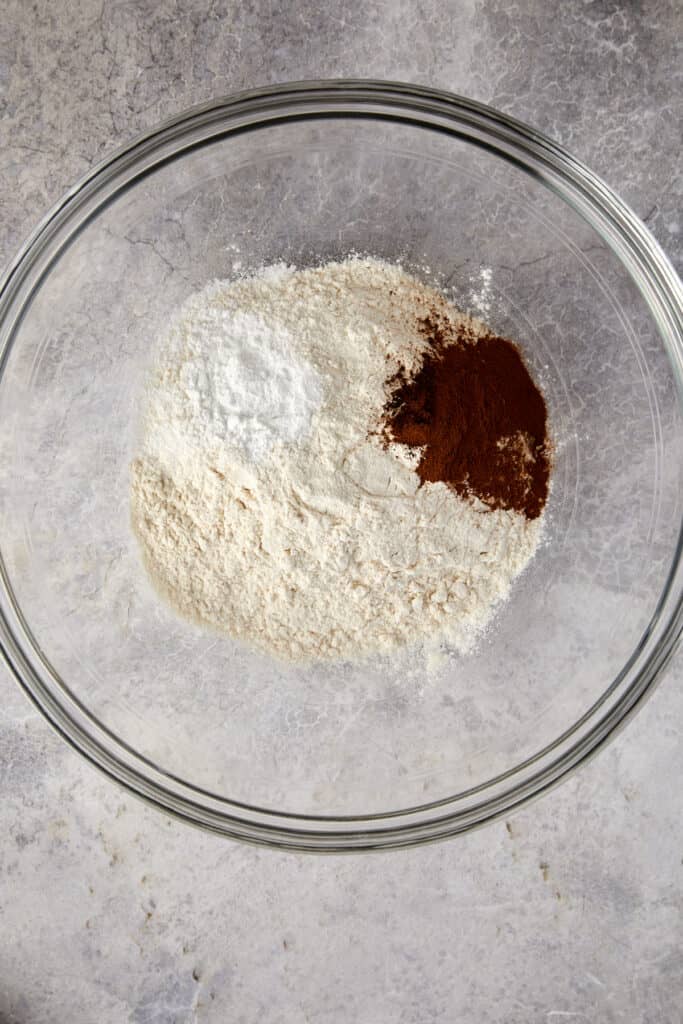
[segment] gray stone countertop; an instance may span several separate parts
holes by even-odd
[[[314,858],[247,848],[180,826],[129,797],[76,757],[29,705],[3,668],[0,677],[0,1024],[170,1024],[174,1022],[254,1022],[519,1024],[616,1021],[678,1024],[683,1003],[683,796],[683,690],[680,658],[640,715],[608,749],[558,790],[510,819],[449,843],[391,855]],[[569,0],[561,5],[540,0],[388,0],[346,4],[147,0],[55,0],[50,5],[7,0],[0,24],[0,260],[6,262],[44,211],[86,169],[131,136],[192,104],[245,87],[291,79],[350,76],[401,79],[450,89],[491,104],[547,131],[602,175],[643,217],[673,259],[680,259],[680,50],[683,10],[675,0]]]

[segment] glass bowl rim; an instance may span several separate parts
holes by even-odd
[[[199,145],[270,125],[326,118],[374,118],[437,131],[490,150],[540,181],[563,199],[602,237],[637,284],[650,310],[671,363],[681,400],[683,385],[683,288],[674,270],[648,229],[605,183],[558,144],[531,127],[488,106],[448,92],[399,82],[342,79],[286,83],[240,92],[190,108],[129,142],[86,173],[41,220],[0,279],[0,385],[10,350],[33,297],[53,265],[86,225],[123,191],[157,168]],[[0,545],[0,653],[22,689],[60,735],[85,758],[133,794],[166,813],[206,830],[252,843],[309,852],[367,851],[412,846],[465,832],[509,813],[555,786],[601,749],[642,705],[672,657],[683,628],[683,527],[666,582],[650,623],[623,669],[579,720],[547,746],[510,770],[472,789],[435,802],[388,813],[331,816],[285,813],[240,803],[195,786],[161,768],[117,737],[92,715],[49,665],[16,602]]]

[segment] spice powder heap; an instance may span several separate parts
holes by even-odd
[[[541,514],[548,495],[549,466],[546,405],[513,342],[487,333],[476,338],[467,324],[457,325],[435,310],[419,321],[419,330],[430,344],[420,368],[412,379],[401,369],[390,382],[390,398],[385,408],[384,439],[422,449],[416,470],[423,484],[442,481],[464,498],[474,495],[492,509],[511,509],[533,520]]]

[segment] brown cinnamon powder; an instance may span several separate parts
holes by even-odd
[[[541,514],[547,498],[550,467],[546,407],[543,397],[533,381],[516,346],[510,340],[490,334],[475,338],[467,328],[459,327],[435,311],[417,323],[430,344],[420,368],[411,379],[401,371],[389,383],[390,393],[383,419],[385,440],[423,449],[417,469],[421,483],[443,481],[463,497],[474,495],[492,509],[512,509],[533,520]]]

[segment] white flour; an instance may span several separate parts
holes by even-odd
[[[395,445],[387,452],[373,436],[386,398],[386,380],[401,366],[418,366],[425,343],[414,326],[416,314],[446,301],[395,266],[372,260],[353,259],[302,272],[280,267],[238,282],[214,284],[188,302],[160,349],[160,371],[152,389],[141,454],[132,466],[132,521],[155,585],[182,614],[246,641],[264,651],[293,661],[354,657],[440,639],[466,651],[537,548],[542,523],[511,511],[490,511],[477,501],[464,501],[442,483],[419,485],[412,452]]]
[[[491,311],[492,289],[491,290],[492,272],[491,268],[482,267],[479,272],[478,279],[474,278],[470,278],[471,288],[469,298],[473,308],[479,316],[488,316]]]

